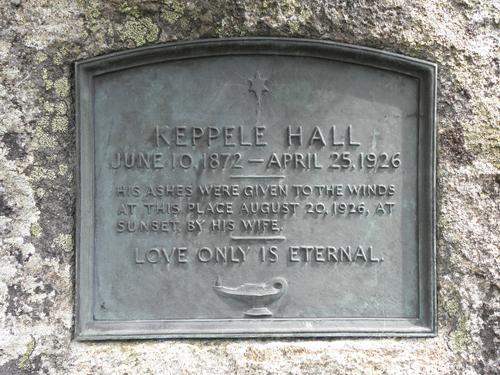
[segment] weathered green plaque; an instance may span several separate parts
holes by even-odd
[[[260,38],[177,43],[107,55],[76,64],[77,118],[79,129],[79,175],[76,338],[80,339],[279,336],[430,336],[435,334],[435,108],[436,68],[434,64],[372,49],[318,41]]]

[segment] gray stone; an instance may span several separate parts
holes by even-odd
[[[2,208],[0,215],[0,374],[31,373],[68,374],[91,373],[113,374],[174,373],[361,373],[492,374],[498,372],[499,310],[499,178],[500,156],[498,60],[499,3],[486,0],[469,1],[387,0],[375,3],[361,0],[348,2],[319,0],[219,1],[101,1],[37,0],[23,2],[21,7],[10,6],[10,0],[0,0],[0,179]],[[373,47],[436,62],[439,66],[438,121],[440,150],[438,155],[439,217],[438,275],[439,331],[437,338],[415,339],[306,340],[166,341],[82,343],[73,341],[74,262],[75,136],[72,62],[81,59],[148,44],[205,37],[255,36],[259,35],[318,38]]]

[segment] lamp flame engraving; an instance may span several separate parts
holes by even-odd
[[[220,277],[217,277],[214,288],[217,293],[222,296],[235,299],[246,303],[252,307],[243,313],[245,316],[254,317],[270,317],[274,314],[265,306],[272,303],[282,297],[286,293],[288,286],[286,279],[279,277],[275,277],[264,283],[246,283],[236,287],[231,287],[223,286]]]

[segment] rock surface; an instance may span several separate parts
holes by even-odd
[[[316,373],[389,374],[498,374],[500,326],[499,277],[500,212],[499,47],[500,4],[494,0],[385,0],[381,1],[283,0],[164,0],[160,1],[90,0],[0,0],[0,374],[226,374]],[[169,341],[82,343],[72,341],[74,286],[75,132],[72,62],[76,60],[144,45],[170,41],[239,36],[284,36],[316,38],[368,46],[433,61],[439,64],[438,122],[439,130],[439,233],[438,260],[439,336],[431,339],[287,340],[257,340]]]

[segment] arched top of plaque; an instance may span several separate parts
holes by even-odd
[[[180,42],[156,45],[113,53],[76,62],[76,73],[80,76],[83,72],[98,75],[125,69],[171,61],[218,56],[245,55],[262,55],[300,57],[311,57],[367,66],[396,72],[425,80],[428,85],[426,94],[434,95],[437,65],[431,62],[377,49],[334,42],[318,40],[264,37],[249,37],[245,38],[211,39]]]
[[[76,62],[76,115],[79,155],[77,218],[76,337],[81,340],[192,337],[432,336],[436,334],[435,233],[435,126],[436,64],[371,48],[314,40],[257,37],[205,40],[165,44],[114,53]]]

